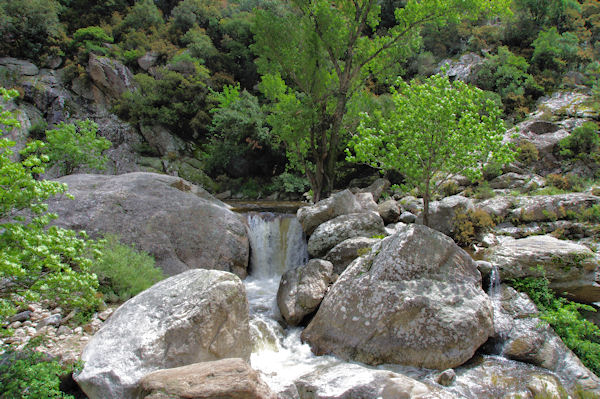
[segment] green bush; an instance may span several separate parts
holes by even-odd
[[[112,235],[108,235],[103,242],[103,247],[99,255],[91,268],[96,273],[100,285],[99,291],[103,293],[107,301],[114,302],[125,301],[151,286],[164,278],[163,271],[156,267],[154,259],[146,253],[136,250],[135,247],[124,245],[120,243],[117,236]]]
[[[30,342],[23,350],[19,351],[11,347],[3,354],[0,363],[0,398],[17,398],[40,399],[58,398],[73,399],[74,397],[65,393],[60,390],[60,377],[65,376],[73,372],[73,366],[62,366],[55,360],[50,360],[44,355],[34,350],[34,343]]]
[[[539,151],[532,142],[526,140],[522,140],[519,142],[518,149],[519,153],[517,159],[521,162],[526,165],[530,165],[535,162],[539,160]]]
[[[578,310],[595,310],[590,306],[573,302],[561,297],[556,297],[549,287],[549,280],[544,276],[540,278],[529,277],[512,281],[512,285],[518,290],[526,293],[536,305],[540,311],[540,318],[548,322],[563,341],[581,360],[585,366],[596,374],[600,376],[600,328],[591,322],[582,317]]]
[[[598,151],[600,147],[600,138],[598,135],[598,125],[593,122],[585,122],[583,125],[573,130],[571,134],[563,139],[559,142],[560,152],[561,156],[567,159],[572,159],[577,158],[586,161],[594,161],[598,156]]]
[[[310,188],[310,184],[307,178],[303,176],[299,176],[286,172],[278,176],[273,179],[273,183],[276,188],[276,191],[283,191],[287,193],[303,193]]]
[[[555,26],[546,30],[541,31],[533,43],[534,51],[532,57],[532,63],[536,66],[539,71],[549,70],[558,75],[562,74],[577,62],[578,43],[578,39],[576,35],[570,32],[559,33]]]
[[[462,211],[455,214],[453,222],[454,226],[453,238],[461,247],[466,247],[475,243],[478,236],[494,227],[495,223],[491,216],[483,210],[479,209],[473,209],[475,210]]]

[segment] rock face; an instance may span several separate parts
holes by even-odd
[[[333,265],[333,272],[339,276],[353,260],[360,256],[362,251],[366,251],[375,245],[375,244],[381,240],[372,238],[360,237],[356,237],[343,241],[328,252],[324,259],[331,262]]]
[[[185,142],[167,130],[164,126],[158,125],[152,126],[141,126],[140,130],[143,136],[146,140],[161,156],[165,156],[175,154],[185,149]]]
[[[486,259],[500,269],[500,274],[503,280],[531,276],[541,276],[538,266],[543,268],[546,276],[550,281],[550,286],[561,293],[566,292],[577,301],[590,303],[600,301],[600,279],[599,272],[600,262],[597,256],[588,247],[571,242],[557,239],[549,235],[542,236],[532,236],[520,239],[505,238],[496,246],[489,249]]]
[[[518,201],[517,206],[511,213],[512,218],[523,222],[548,221],[553,221],[557,219],[563,219],[570,212],[577,214],[583,210],[597,204],[600,204],[600,197],[588,194],[578,193],[568,193],[570,194],[548,195],[529,197],[521,197]]]
[[[500,323],[504,331],[499,332],[505,341],[502,354],[509,358],[528,363],[551,370],[560,376],[570,390],[574,391],[579,388],[586,392],[593,393],[600,395],[600,379],[584,366],[581,362],[565,345],[548,324],[536,317],[538,310],[531,300],[525,294],[519,293],[510,287],[503,286],[499,309],[501,314],[495,316],[500,317],[507,322]]]
[[[57,223],[63,227],[79,230],[86,230],[93,238],[106,233],[117,234],[124,242],[136,244],[137,248],[148,252],[154,256],[158,265],[169,276],[194,268],[213,269],[229,271],[245,278],[249,254],[249,245],[245,226],[238,215],[227,209],[225,204],[215,199],[204,190],[176,177],[149,173],[138,172],[115,176],[89,175],[69,175],[58,180],[69,185],[69,191],[76,199],[60,198],[49,201],[49,210],[60,215]]]
[[[315,205],[300,208],[297,212],[297,217],[307,235],[312,234],[315,229],[321,224],[329,220],[341,215],[361,212],[362,208],[354,195],[348,189],[335,194],[328,198],[320,201]]]
[[[135,392],[139,379],[152,371],[232,357],[249,359],[251,347],[248,316],[248,305],[243,283],[234,274],[213,270],[191,270],[162,281],[128,301],[115,311],[100,330],[95,334],[83,352],[84,370],[75,378],[90,399],[122,399],[135,398]]]
[[[300,399],[371,399],[375,398],[388,399],[453,399],[453,395],[431,387],[425,384],[403,375],[387,371],[369,369],[356,364],[342,364],[324,368],[304,376],[295,382],[298,393]]]
[[[375,235],[385,234],[385,229],[383,221],[377,212],[369,212],[367,213],[358,213],[339,216],[320,225],[316,229],[310,237],[308,243],[308,253],[313,257],[320,257],[324,255],[335,246],[345,240],[356,237],[372,237]]]
[[[330,283],[332,282],[333,268],[332,263],[324,260],[316,259],[312,259],[305,265],[286,271],[282,277],[277,294],[277,303],[281,313],[286,322],[291,325],[297,325],[308,315],[314,312],[321,302],[326,293]]]
[[[87,70],[92,81],[104,92],[115,99],[119,98],[125,91],[133,90],[135,86],[133,76],[129,69],[118,61],[105,57],[99,57],[91,53],[90,56]]]
[[[406,225],[399,228],[396,234],[383,240],[370,254],[359,258],[352,263],[330,289],[314,318],[302,334],[302,338],[310,344],[316,354],[332,353],[344,358],[371,364],[394,363],[430,368],[445,369],[462,364],[493,334],[492,309],[488,296],[481,290],[481,276],[470,256],[456,245],[450,238],[421,225]]]
[[[151,399],[276,399],[277,397],[262,380],[257,372],[252,369],[244,360],[231,358],[215,361],[199,363],[171,369],[157,371],[147,375],[141,379],[140,384],[141,397]]]
[[[434,201],[430,203],[429,214],[429,223],[430,227],[447,235],[451,235],[454,231],[454,218],[457,212],[463,212],[472,209],[474,206],[472,200],[460,195],[455,195],[446,197],[439,201]],[[418,223],[422,223],[423,215],[421,214],[418,219]]]
[[[476,72],[479,66],[484,63],[485,60],[477,54],[473,53],[468,53],[461,56],[460,59],[455,61],[448,59],[441,61],[438,70],[441,70],[441,66],[446,68],[445,73],[448,77],[468,83],[475,83],[476,77]]]

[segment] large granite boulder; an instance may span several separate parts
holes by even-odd
[[[366,193],[371,193],[375,202],[377,202],[385,191],[390,188],[391,184],[390,181],[384,178],[378,178],[372,183],[368,187],[361,189],[361,192]]]
[[[372,399],[376,398],[387,399],[451,399],[456,397],[451,394],[430,386],[409,377],[389,371],[371,369],[357,364],[344,363],[325,367],[303,376],[295,382],[299,399]]]
[[[358,213],[339,216],[318,226],[308,240],[308,253],[313,257],[321,257],[338,244],[347,239],[357,237],[370,237],[385,234],[385,227],[383,221],[377,212],[369,212],[367,213]]]
[[[363,208],[354,195],[348,190],[344,190],[326,199],[324,199],[313,205],[300,208],[297,212],[297,217],[307,235],[312,234],[315,229],[321,224],[340,215],[362,212]]]
[[[590,303],[600,301],[600,259],[588,247],[572,242],[558,239],[549,235],[542,236],[532,236],[520,239],[514,239],[510,237],[503,238],[498,245],[489,249],[485,255],[485,259],[499,268],[502,280],[532,276],[541,277],[543,273],[550,281],[550,286],[560,294],[566,292],[573,300]]]
[[[393,223],[397,222],[399,219],[401,214],[401,210],[397,203],[394,199],[389,199],[379,204],[377,211],[380,215],[386,224]]]
[[[475,206],[476,208],[484,211],[498,221],[502,221],[508,216],[516,201],[515,197],[509,196],[499,196],[492,198],[488,199],[478,202]]]
[[[92,338],[82,354],[84,368],[75,378],[89,399],[123,399],[136,398],[135,392],[140,378],[153,371],[226,358],[237,357],[248,360],[252,346],[250,340],[248,306],[244,286],[240,279],[231,273],[212,270],[191,270],[162,281],[131,299],[116,310],[103,326]]]
[[[125,91],[132,91],[135,87],[135,83],[132,73],[128,68],[118,61],[107,57],[98,56],[92,53],[89,59],[87,71],[94,84],[106,94],[114,99],[118,99]]]
[[[525,294],[516,292],[512,287],[503,286],[494,318],[502,318],[502,322],[496,324],[500,326],[498,334],[502,339],[503,347],[502,354],[508,358],[536,365],[554,372],[563,380],[566,386],[572,393],[578,389],[600,396],[600,379],[582,364],[575,354],[569,350],[549,325],[538,318],[538,310],[531,300]]]
[[[70,193],[74,196],[74,201],[63,196],[49,201],[49,210],[60,215],[56,223],[62,227],[87,231],[93,238],[108,233],[117,234],[125,243],[135,243],[136,247],[153,255],[157,264],[169,276],[194,268],[214,269],[232,272],[245,278],[249,254],[249,247],[246,229],[239,215],[229,210],[225,204],[217,200],[202,189],[176,177],[151,173],[138,172],[114,176],[92,175],[72,175],[61,178],[57,181],[68,184]]]
[[[153,399],[276,399],[277,397],[260,377],[259,373],[253,370],[243,359],[235,358],[200,363],[169,369],[156,371],[143,377],[140,382],[140,398]]]
[[[549,195],[545,195],[529,197],[519,197],[516,202],[516,207],[511,213],[511,218],[518,221],[525,222],[530,222],[553,221],[567,217],[571,213],[575,215],[581,213],[581,211],[594,205],[600,204],[600,197],[588,194],[580,193],[567,193],[569,194]]]
[[[420,367],[443,369],[458,366],[471,358],[477,349],[493,334],[492,309],[489,297],[481,290],[481,276],[473,260],[448,237],[422,225],[406,225],[400,227],[397,233],[381,241],[369,254],[355,260],[330,289],[315,316],[302,334],[302,338],[309,343],[316,354],[332,353],[344,359],[350,359],[370,364],[395,363]]]
[[[454,221],[455,215],[459,212],[465,212],[474,208],[473,201],[470,199],[460,195],[455,195],[446,197],[439,201],[434,201],[429,204],[429,227],[441,232],[446,235],[451,235],[455,230]],[[418,219],[418,223],[423,223],[423,214],[421,214]]]
[[[330,250],[323,259],[329,261],[333,264],[333,270],[335,274],[340,275],[353,260],[369,251],[380,239],[363,237],[354,237],[346,240],[340,243]]]
[[[333,277],[333,266],[331,262],[319,259],[312,259],[305,265],[286,271],[282,276],[277,294],[277,303],[281,313],[286,322],[291,325],[297,325],[308,315],[314,312],[317,308],[325,295]]]

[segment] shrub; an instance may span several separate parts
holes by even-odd
[[[273,179],[273,183],[279,191],[283,191],[287,193],[304,193],[310,186],[307,178],[303,176],[299,176],[286,172],[278,176]]]
[[[600,375],[600,328],[591,322],[582,317],[578,310],[595,310],[590,306],[577,303],[560,297],[556,297],[549,287],[549,280],[543,275],[541,278],[528,277],[523,279],[512,281],[512,285],[518,290],[526,293],[541,311],[539,317],[549,323],[567,346],[579,357],[583,364],[596,374]]]
[[[546,184],[557,188],[563,190],[569,190],[571,187],[568,180],[565,176],[558,174],[550,174],[546,176]]]
[[[454,181],[452,180],[445,183],[440,187],[440,191],[444,197],[453,195],[458,194],[461,190],[460,186]]]
[[[530,165],[535,162],[539,160],[539,151],[532,142],[525,140],[519,141],[518,149],[519,153],[517,159],[521,162],[526,165]]]
[[[72,47],[77,50],[80,62],[86,62],[90,52],[103,55],[107,55],[109,49],[103,45],[106,43],[113,43],[114,39],[101,28],[96,26],[90,26],[88,27],[78,29],[73,35]]]
[[[560,152],[559,152],[561,156],[567,159],[572,159],[576,158],[586,161],[596,161],[598,155],[598,151],[600,147],[600,138],[598,135],[598,126],[593,122],[585,122],[583,125],[573,130],[571,134],[563,139],[559,142]]]
[[[495,226],[495,222],[489,214],[483,210],[479,209],[473,209],[475,210],[461,211],[456,213],[453,220],[454,230],[453,239],[461,246],[465,247],[474,244],[478,236],[488,231]]]
[[[46,138],[48,142],[47,151],[51,164],[58,164],[63,174],[71,174],[76,167],[85,166],[95,169],[104,169],[106,163],[109,159],[101,153],[110,147],[112,142],[102,137],[97,137],[97,124],[89,120],[78,121],[73,124],[67,124],[62,122],[53,129],[46,132]]]
[[[33,339],[23,350],[17,351],[14,347],[9,347],[7,351],[2,355],[2,360],[0,363],[0,397],[5,398],[28,398],[33,399],[62,398],[66,399],[74,397],[65,393],[60,390],[60,377],[67,375],[73,372],[73,366],[62,366],[55,360],[50,360],[44,355],[34,350],[33,347],[38,340]]]
[[[117,236],[111,235],[107,235],[103,241],[103,246],[101,252],[92,266],[92,270],[97,274],[100,285],[99,290],[105,295],[105,299],[111,302],[125,301],[151,286],[164,278],[163,271],[156,267],[154,259],[146,253],[136,250],[135,247],[121,244]]]

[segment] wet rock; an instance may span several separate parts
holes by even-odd
[[[60,215],[56,223],[62,227],[87,231],[93,238],[109,233],[117,234],[124,243],[135,243],[136,247],[153,255],[158,266],[169,276],[193,268],[216,269],[230,271],[245,278],[249,252],[249,247],[246,227],[238,215],[228,209],[226,205],[213,197],[204,190],[177,177],[139,172],[114,176],[88,175],[69,175],[58,180],[69,185],[69,191],[76,199],[56,198],[49,201],[50,211]]]
[[[388,371],[370,369],[359,365],[346,363],[327,367],[303,376],[295,383],[300,399],[371,399],[375,398],[390,399],[416,399],[455,398],[452,394],[439,390],[406,376]]]
[[[308,315],[314,312],[317,308],[325,295],[333,277],[333,266],[331,262],[319,259],[311,259],[307,264],[287,271],[282,276],[277,295],[277,303],[283,317],[287,323],[293,326],[297,325]]]
[[[466,212],[466,211],[474,208],[473,201],[470,199],[460,195],[456,195],[452,196],[446,197],[439,201],[434,201],[430,203],[429,214],[429,227],[430,227],[447,235],[451,235],[455,231],[454,222],[454,218],[457,212]],[[423,222],[423,215],[420,215],[418,219],[419,224]]]
[[[259,374],[255,371],[242,359],[231,358],[215,361],[199,363],[181,367],[156,371],[143,377],[140,381],[141,398],[156,399],[256,399],[276,399],[277,397],[262,380]]]
[[[383,240],[367,255],[355,260],[330,289],[315,316],[302,334],[302,338],[309,343],[316,354],[334,354],[344,359],[350,359],[370,364],[395,363],[420,367],[443,369],[457,366],[468,360],[493,332],[491,304],[488,297],[481,289],[481,276],[470,256],[446,236],[424,226],[412,224],[401,227],[396,234]]]
[[[318,226],[308,240],[308,253],[313,257],[322,257],[331,249],[338,244],[350,238],[359,237],[372,237],[376,235],[385,234],[385,229],[383,221],[378,213],[372,212],[366,213],[358,213],[339,216]]]
[[[249,358],[251,347],[248,317],[248,305],[243,284],[235,275],[226,272],[211,270],[191,270],[160,282],[123,304],[93,337],[83,352],[82,359],[85,365],[81,373],[76,376],[76,380],[90,399],[127,399],[137,397],[135,393],[139,380],[153,370],[178,367],[195,363],[232,357]]]
[[[393,223],[397,222],[399,220],[401,213],[400,209],[397,203],[394,199],[390,199],[378,205],[378,209],[377,210],[380,215],[386,224]]]
[[[357,213],[362,212],[362,207],[355,196],[348,189],[335,194],[328,198],[320,201],[317,204],[300,208],[297,212],[297,217],[307,235],[312,234],[315,229],[321,224],[338,216],[346,214]]]
[[[323,259],[329,261],[333,264],[333,272],[339,276],[353,260],[365,253],[379,241],[379,239],[368,238],[364,237],[356,237],[344,241],[332,248]]]
[[[498,246],[490,248],[486,253],[485,258],[500,269],[502,280],[532,276],[540,277],[542,272],[537,267],[542,267],[546,277],[550,280],[550,286],[559,293],[567,292],[569,296],[577,301],[590,303],[600,301],[600,283],[599,273],[600,259],[589,248],[566,240],[559,240],[550,235],[532,236],[520,239],[515,239],[508,237],[503,238]]]

